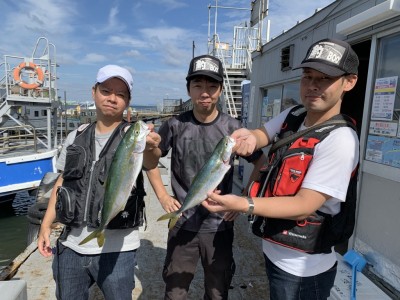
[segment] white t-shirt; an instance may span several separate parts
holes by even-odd
[[[321,143],[317,144],[314,151],[314,155],[306,175],[302,184],[302,188],[310,189],[332,196],[323,205],[319,210],[323,212],[335,215],[340,211],[340,203],[346,200],[347,189],[351,174],[357,165],[359,158],[359,143],[357,135],[354,131],[348,127],[342,127],[332,131]],[[263,251],[268,258],[277,266],[281,269],[296,276],[306,277],[316,275],[326,271],[332,267],[336,261],[336,255],[334,251],[328,254],[308,254],[285,247],[263,240]],[[273,119],[264,125],[271,140],[280,130],[282,124],[291,108],[289,108]],[[300,130],[307,128],[303,124],[299,129]]]
[[[62,242],[63,245],[81,254],[87,255],[105,253],[130,251],[139,248],[140,244],[139,232],[137,228],[105,230],[105,242],[103,247],[98,247],[97,240],[96,238],[82,245],[78,244],[91,233],[95,230],[86,226],[77,228],[72,228],[65,241]],[[56,168],[62,171],[64,170],[66,154],[66,148],[74,142],[77,130],[75,130],[68,135],[61,152],[56,163]],[[99,154],[107,142],[112,133],[102,135],[95,133],[96,157],[97,161]]]

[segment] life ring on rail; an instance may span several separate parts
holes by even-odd
[[[13,73],[13,77],[17,84],[21,87],[25,89],[35,89],[42,85],[43,84],[44,76],[42,69],[33,63],[31,62],[27,63],[23,62],[17,66],[14,70]],[[21,70],[25,68],[28,69],[32,69],[36,74],[37,78],[35,83],[27,83],[22,80],[21,79]]]

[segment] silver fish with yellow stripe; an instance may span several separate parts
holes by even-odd
[[[146,144],[146,138],[150,131],[147,125],[142,121],[138,121],[129,127],[117,148],[112,161],[105,184],[105,191],[103,205],[101,212],[101,219],[99,227],[79,243],[80,246],[97,237],[97,242],[99,247],[104,246],[104,231],[110,221],[120,212],[124,209],[130,194],[143,165],[143,154]]]
[[[211,156],[194,178],[183,203],[179,210],[171,213],[168,213],[160,217],[157,221],[171,219],[169,225],[169,229],[173,228],[182,213],[187,210],[199,204],[207,198],[207,193],[214,190],[222,180],[230,168],[230,160],[232,153],[232,149],[236,143],[234,139],[229,136],[224,136],[219,142],[215,148]]]

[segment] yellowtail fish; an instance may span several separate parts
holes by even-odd
[[[232,149],[235,144],[235,140],[229,136],[225,136],[218,143],[209,159],[203,166],[194,179],[185,198],[183,205],[177,211],[163,215],[156,221],[171,219],[169,226],[169,229],[173,228],[182,213],[187,210],[199,204],[207,198],[207,193],[214,190],[220,183],[231,166],[230,163],[230,158],[232,153]]]
[[[109,222],[121,211],[125,208],[129,196],[139,174],[142,168],[143,160],[143,154],[146,144],[146,138],[150,131],[147,125],[142,121],[138,121],[129,127],[123,138],[119,144],[113,158],[105,184],[105,191],[103,205],[101,213],[101,219],[99,227],[79,243],[80,246],[97,237],[97,242],[99,247],[104,246],[104,231]]]

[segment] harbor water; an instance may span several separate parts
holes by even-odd
[[[35,203],[35,197],[26,191],[16,194],[14,200],[0,203],[0,270],[6,266],[27,247],[27,239],[29,223],[26,216],[29,207]]]

